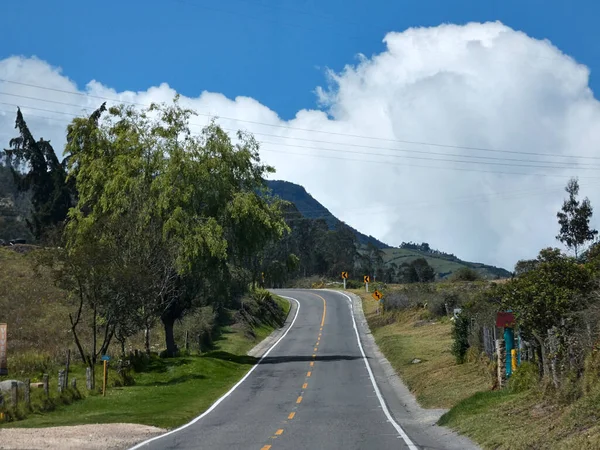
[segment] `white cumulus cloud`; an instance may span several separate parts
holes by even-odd
[[[511,268],[519,258],[533,257],[540,248],[557,244],[554,238],[558,229],[555,216],[564,196],[563,188],[570,176],[579,176],[582,194],[590,197],[593,205],[600,206],[600,154],[600,106],[589,87],[589,70],[546,41],[536,40],[496,22],[409,29],[385,35],[386,51],[370,57],[359,54],[358,64],[347,66],[340,72],[327,71],[324,87],[315,87],[315,110],[300,110],[292,120],[282,121],[275,111],[249,97],[228,98],[219,93],[201,92],[197,98],[182,97],[183,104],[198,111],[193,128],[198,132],[214,115],[226,130],[244,129],[254,133],[262,143],[261,157],[277,169],[275,177],[300,184],[345,222],[394,246],[403,241],[422,241],[463,258]],[[171,100],[176,92],[165,83],[136,92],[118,92],[94,79],[81,88],[53,64],[33,57],[14,56],[0,61],[0,139],[4,147],[14,135],[15,104],[20,106],[35,136],[50,139],[59,153],[64,145],[66,124],[73,116],[92,112],[105,98],[141,104]]]

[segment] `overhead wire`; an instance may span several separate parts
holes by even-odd
[[[472,146],[467,146],[421,141],[386,138],[374,136],[369,136],[323,130],[295,127],[284,125],[275,124],[238,118],[234,118],[212,113],[205,113],[195,110],[196,115],[220,119],[271,127],[290,130],[333,135],[351,138],[368,139],[380,141],[393,142],[408,144],[469,150],[476,151],[502,153],[563,158],[570,158],[600,160],[600,157],[584,155],[566,155],[555,153],[548,153],[530,152]],[[137,106],[147,107],[151,105],[147,103],[134,102],[79,92],[66,90],[55,88],[48,88],[38,85],[0,78],[0,82],[26,86],[45,90],[46,89],[54,91],[92,98]]]

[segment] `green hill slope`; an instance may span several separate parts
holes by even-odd
[[[416,249],[402,248],[393,248],[371,236],[366,235],[351,227],[356,235],[359,243],[364,248],[369,242],[384,252],[384,263],[389,264],[394,263],[399,266],[404,262],[408,263],[415,259],[423,257],[436,271],[440,278],[445,278],[462,267],[469,267],[475,269],[484,277],[488,279],[503,278],[509,277],[511,273],[504,269],[479,263],[463,261],[453,255],[434,250],[429,250],[429,247],[415,244]],[[313,219],[324,219],[331,230],[340,222],[330,211],[307,192],[302,186],[290,182],[279,180],[267,181],[272,194],[284,200],[294,203],[299,212],[305,217]]]

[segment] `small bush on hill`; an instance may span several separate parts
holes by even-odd
[[[450,281],[454,282],[463,281],[477,281],[482,279],[481,275],[473,269],[468,267],[464,267],[453,273],[450,277]]]

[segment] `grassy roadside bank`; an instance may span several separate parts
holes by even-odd
[[[491,389],[491,379],[485,372],[485,367],[476,362],[457,365],[450,351],[451,343],[451,323],[448,319],[434,320],[424,319],[423,311],[413,310],[387,312],[383,315],[376,315],[376,302],[365,291],[352,291],[362,298],[363,309],[370,329],[380,349],[417,399],[420,405],[426,408],[450,408],[460,401],[480,391]],[[421,361],[417,363],[412,363],[416,359]]]
[[[445,318],[432,319],[423,310],[411,309],[387,312],[383,315],[376,315],[376,302],[365,291],[354,290],[361,298],[368,324],[379,347],[422,406],[426,408],[450,408],[449,412],[442,416],[439,423],[471,438],[485,449],[581,449],[588,450],[600,448],[600,426],[597,422],[600,415],[600,389],[593,391],[574,403],[564,405],[557,396],[552,397],[534,389],[521,388],[514,383],[504,390],[492,390],[492,375],[485,359],[479,360],[472,358],[463,364],[457,365],[450,351],[452,323]],[[526,385],[525,375],[522,371],[521,383]],[[421,359],[418,364],[411,363],[416,358]]]
[[[219,337],[215,339],[214,348],[201,356],[193,355],[164,359],[153,356],[147,366],[141,371],[135,374],[135,384],[131,386],[113,387],[107,391],[106,397],[96,394],[91,394],[69,405],[58,405],[53,411],[41,413],[33,412],[23,420],[3,424],[1,427],[39,427],[118,422],[136,423],[167,428],[172,428],[183,424],[204,411],[234,384],[256,363],[257,359],[246,355],[249,350],[273,331],[277,325],[261,323],[249,332],[248,328],[232,326],[221,329]],[[274,297],[284,320],[291,307],[286,300]],[[72,376],[77,376],[78,380],[84,379],[79,367],[75,366]]]

